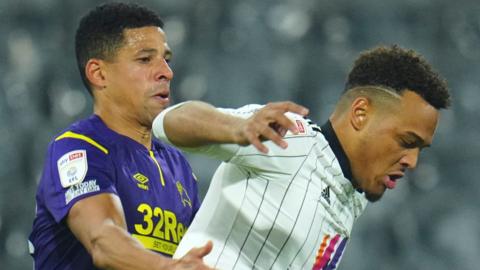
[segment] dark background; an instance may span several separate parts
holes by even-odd
[[[480,182],[476,172],[480,164],[480,130],[478,116],[480,112],[479,84],[480,80],[480,2],[473,0],[397,0],[330,1],[324,0],[173,0],[140,1],[157,12],[165,19],[167,36],[174,53],[172,67],[175,73],[172,89],[175,103],[190,99],[199,99],[224,107],[236,107],[249,103],[265,103],[270,101],[291,100],[311,108],[310,118],[321,124],[326,120],[341,92],[346,75],[353,60],[361,51],[380,44],[396,44],[416,50],[425,56],[449,82],[454,100],[452,109],[443,113],[433,146],[422,155],[418,169],[378,203],[370,205],[355,227],[340,269],[373,270],[427,269],[446,270],[457,269],[480,270],[480,218],[479,209]],[[101,1],[19,0],[0,0],[0,269],[31,269],[32,261],[27,252],[27,240],[34,214],[34,194],[49,139],[72,122],[91,113],[92,101],[83,87],[76,67],[73,46],[74,32],[80,16]],[[201,180],[204,193],[217,162],[198,156],[189,156],[193,168]]]

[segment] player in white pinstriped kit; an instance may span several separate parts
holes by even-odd
[[[181,256],[191,248],[212,240],[215,248],[203,259],[207,264],[222,269],[336,269],[340,260],[356,218],[363,212],[368,200],[377,201],[387,188],[393,189],[406,170],[415,168],[420,149],[431,145],[440,110],[449,106],[449,93],[443,80],[416,53],[395,47],[377,48],[364,54],[358,59],[349,75],[345,91],[330,119],[320,128],[302,117],[305,113],[298,105],[290,103],[274,103],[266,106],[250,105],[237,109],[216,109],[205,103],[193,102],[178,105],[162,112],[155,120],[153,130],[155,135],[188,151],[203,153],[224,161],[216,171],[202,206],[174,255]]]
[[[299,115],[289,114],[290,119],[294,120],[299,130],[297,135],[289,133],[283,138],[288,144],[288,149],[283,149],[270,142],[265,143],[269,150],[266,154],[259,152],[254,146],[244,147],[233,144],[217,144],[194,150],[228,161],[220,166],[213,178],[202,208],[189,229],[188,234],[177,250],[177,254],[184,254],[189,246],[205,242],[205,235],[214,236],[214,249],[205,259],[207,263],[222,269],[244,269],[254,265],[258,269],[284,269],[287,265],[294,269],[301,269],[312,265],[316,258],[318,250],[325,238],[330,242],[339,242],[330,253],[332,257],[341,255],[344,245],[339,249],[335,248],[349,236],[355,218],[359,216],[366,205],[366,200],[363,195],[355,191],[349,181],[344,175],[336,156],[344,155],[340,148],[332,148],[324,136],[319,132],[320,128],[310,123]],[[221,110],[236,116],[249,117],[261,107],[252,105],[235,110]],[[221,222],[216,223],[208,222],[215,218],[221,218]]]

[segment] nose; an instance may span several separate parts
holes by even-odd
[[[409,149],[405,154],[400,160],[401,165],[406,168],[411,169],[415,169],[417,165],[419,155],[420,151],[418,148],[412,148],[414,149]]]
[[[173,72],[170,67],[168,63],[165,59],[161,59],[159,62],[158,66],[155,71],[155,80],[164,80],[171,81],[173,78]]]

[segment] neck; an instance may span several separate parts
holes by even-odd
[[[345,154],[347,159],[350,166],[351,173],[353,174],[353,166],[352,161],[355,160],[354,150],[355,148],[355,141],[350,138],[352,138],[351,133],[351,127],[348,122],[348,119],[345,114],[336,112],[331,115],[329,119],[331,123],[332,127]],[[355,188],[359,188],[352,174],[352,183]]]
[[[151,126],[144,125],[137,119],[133,117],[126,115],[120,111],[113,110],[110,108],[102,107],[98,106],[94,106],[94,113],[100,117],[107,127],[120,134],[128,137],[145,146],[149,151],[151,148],[151,143],[152,139]]]

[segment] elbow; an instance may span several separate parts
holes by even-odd
[[[104,254],[98,251],[92,250],[91,256],[92,256],[93,263],[96,268],[103,269],[110,269],[108,261]]]
[[[114,246],[109,239],[114,235],[119,228],[114,225],[103,225],[98,228],[94,233],[91,238],[90,243],[90,252],[94,266],[100,269],[112,269],[113,265],[113,258],[111,250]]]
[[[92,259],[94,266],[100,269],[109,269],[110,264],[108,260],[108,257],[104,251],[103,247],[102,249],[101,239],[93,239],[91,245],[91,251],[90,251]]]

